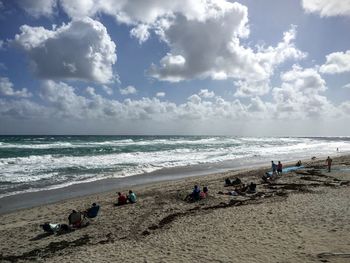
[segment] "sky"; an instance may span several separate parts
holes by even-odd
[[[272,136],[350,136],[350,0],[240,0],[235,2],[224,0],[0,0],[0,134],[40,134],[195,135]]]

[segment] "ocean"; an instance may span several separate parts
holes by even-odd
[[[283,161],[306,159],[316,156],[335,155],[350,152],[350,137],[295,138],[291,137],[239,137],[217,136],[0,136],[0,198],[21,193],[60,188],[70,185],[110,178],[117,178],[147,174],[158,170],[161,177],[161,169],[175,169],[179,172],[185,167],[215,166],[227,169],[264,163],[269,164],[270,160]]]

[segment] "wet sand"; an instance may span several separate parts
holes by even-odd
[[[262,183],[260,177],[266,172],[267,168],[233,171],[205,176],[185,178],[180,180],[137,186],[132,189],[138,196],[138,203],[118,207],[112,206],[116,198],[115,191],[99,193],[17,211],[0,216],[0,242],[2,249],[0,253],[0,262],[24,262],[28,261],[47,262],[194,262],[202,261],[219,262],[350,262],[350,211],[349,207],[350,195],[350,156],[333,158],[333,169],[331,173],[326,172],[324,159],[310,162],[303,169],[285,174],[272,183]],[[97,219],[91,221],[90,226],[62,235],[44,235],[39,226],[43,222],[67,223],[67,217],[71,209],[83,210],[93,202],[97,202],[101,207],[101,211]],[[217,193],[234,189],[223,185],[225,177],[239,177],[244,183],[257,182],[257,193],[234,197]],[[209,198],[189,204],[182,200],[195,184],[209,187]]]

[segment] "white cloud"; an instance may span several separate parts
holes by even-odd
[[[33,27],[26,25],[20,27],[21,33],[15,36],[14,42],[24,49],[31,59],[31,66],[33,71],[40,77],[44,79],[77,79],[105,83],[113,81],[113,74],[112,65],[116,62],[115,45],[108,34],[106,29],[100,22],[87,18],[80,20],[75,20],[66,25],[64,24],[60,27],[49,30],[39,27]]]
[[[41,106],[37,103],[26,100],[21,100],[9,101],[1,100],[0,107],[0,115],[7,116],[11,115],[14,118],[25,118],[27,113],[23,110],[28,108],[29,112],[27,118],[40,117],[40,111],[43,115],[43,118],[69,120],[110,120],[111,118],[115,120],[148,120],[163,121],[167,122],[173,120],[189,121],[194,119],[201,120],[208,120],[212,118],[220,119],[233,118],[240,118],[248,114],[248,108],[236,100],[232,102],[226,101],[220,97],[216,97],[210,101],[200,98],[198,94],[192,94],[184,104],[177,104],[165,101],[163,102],[156,98],[144,98],[137,100],[126,99],[122,102],[116,100],[104,98],[96,93],[94,88],[90,87],[85,88],[87,96],[78,95],[75,88],[63,82],[44,81],[39,94],[41,98],[46,106]]]
[[[175,1],[171,0],[164,0],[160,1],[148,0],[119,1],[109,0],[88,0],[84,1],[78,0],[61,0],[60,3],[63,8],[69,16],[76,18],[88,16],[94,16],[101,12],[115,17],[120,22],[131,24],[141,23],[148,24],[153,24],[161,17],[174,15],[175,13],[179,13],[183,15],[188,19],[193,20],[193,19],[202,20],[210,8],[212,2],[216,2],[222,5],[226,5],[227,1],[217,0],[204,1],[202,0],[179,0]]]
[[[350,113],[350,101],[348,101],[341,103],[341,105],[339,107],[342,113],[346,116],[348,116]]]
[[[349,50],[345,52],[335,52],[330,54],[326,56],[326,63],[324,64],[320,67],[320,71],[321,73],[334,74],[339,73],[350,72],[350,50]]]
[[[322,95],[326,88],[324,80],[320,77],[315,69],[303,69],[295,65],[293,69],[281,75],[283,82],[282,87],[273,89],[273,97],[271,102],[264,102],[260,97],[252,97],[247,105],[237,99],[230,101],[226,100],[219,96],[209,98],[199,97],[200,92],[192,95],[183,103],[177,104],[167,101],[162,101],[157,98],[126,99],[122,101],[104,98],[96,93],[94,88],[86,87],[86,96],[78,95],[77,90],[73,87],[63,82],[45,81],[40,90],[40,96],[44,106],[40,106],[39,102],[30,101],[26,99],[0,99],[0,119],[23,120],[46,120],[52,123],[75,123],[81,121],[88,126],[96,127],[96,122],[103,124],[114,124],[114,128],[118,127],[118,122],[130,125],[142,124],[140,131],[148,128],[143,124],[147,123],[152,127],[168,127],[175,123],[172,131],[192,127],[198,127],[199,122],[209,128],[215,121],[215,128],[223,127],[227,132],[229,127],[238,123],[252,127],[249,123],[255,124],[258,120],[271,126],[278,121],[283,121],[287,124],[294,120],[303,121],[310,121],[321,117],[321,120],[325,120],[347,118],[350,108],[350,103],[346,101],[336,108]]]
[[[138,39],[140,44],[141,44],[146,41],[149,37],[150,35],[149,30],[149,26],[144,24],[139,24],[139,25],[135,27],[130,31],[130,35]]]
[[[11,100],[0,99],[0,117],[4,116],[5,117],[9,117],[15,119],[30,119],[34,117],[38,117],[43,119],[46,118],[49,113],[48,109],[38,104],[27,99]]]
[[[224,79],[231,78],[235,79],[239,87],[236,96],[251,96],[262,95],[269,91],[268,82],[276,67],[288,59],[301,59],[306,55],[295,47],[294,42],[296,31],[294,26],[284,34],[283,40],[274,47],[258,47],[254,50],[241,44],[241,39],[249,36],[248,15],[247,7],[239,3],[234,3],[224,0],[165,0],[161,1],[147,0],[121,1],[103,0],[89,0],[85,1],[73,0],[60,0],[60,5],[70,17],[75,19],[88,16],[94,17],[101,13],[113,16],[119,22],[132,26],[130,34],[142,43],[147,40],[152,32],[168,45],[171,50],[156,64],[152,64],[148,72],[153,77],[160,80],[175,82],[196,78]],[[72,74],[72,71],[79,70],[74,63],[66,62],[66,71]]]
[[[346,0],[302,0],[302,5],[305,11],[309,13],[319,13],[321,17],[333,16],[337,16],[341,15],[348,16],[350,15],[350,1]]]
[[[324,116],[332,114],[334,109],[326,97],[321,95],[327,88],[325,80],[321,77],[315,69],[309,68],[304,69],[295,65],[292,70],[281,74],[282,84],[280,88],[274,88],[272,92],[276,108],[276,115],[282,118],[294,117],[295,118],[300,118]]]
[[[234,84],[238,87],[234,95],[234,96],[239,97],[248,97],[261,96],[268,93],[270,90],[269,81],[267,80],[256,81],[247,79],[249,80],[243,80],[235,81]]]
[[[263,113],[268,111],[267,103],[266,105],[259,97],[254,97],[256,98],[251,98],[250,104],[249,107],[249,111],[256,112],[263,112]]]
[[[350,83],[347,84],[342,87],[342,88],[349,89],[350,89]]]
[[[62,82],[57,83],[53,81],[45,81],[42,86],[40,92],[40,97],[44,100],[52,105],[55,110],[55,114],[60,117],[71,117],[73,116],[78,118],[82,118],[87,115],[85,114],[89,108],[89,104],[86,98],[82,96],[76,95],[74,88]]]
[[[105,85],[103,85],[102,88],[106,93],[106,94],[111,95],[113,94],[113,89],[112,88]]]
[[[166,93],[165,95],[165,92],[157,92],[156,95],[156,97],[165,97]]]
[[[25,88],[15,91],[13,87],[15,86],[13,84],[8,78],[4,77],[0,77],[0,94],[7,96],[17,97],[26,98],[30,97],[33,95]]]
[[[29,14],[35,17],[44,16],[50,16],[54,13],[54,9],[55,9],[57,5],[57,1],[55,0],[15,0],[15,2]]]
[[[213,98],[215,95],[216,94],[212,91],[207,90],[209,89],[201,89],[198,95],[203,98]]]
[[[274,47],[257,47],[256,51],[248,47],[242,46],[240,42],[241,31],[247,30],[247,11],[243,6],[235,5],[227,9],[216,11],[218,13],[213,17],[209,17],[205,22],[192,21],[188,21],[183,18],[178,17],[168,29],[163,30],[165,40],[171,48],[171,51],[161,59],[159,65],[152,65],[149,71],[150,75],[160,80],[176,82],[183,80],[195,78],[204,78],[209,77],[213,79],[223,79],[232,78],[237,80],[236,84],[238,86],[237,96],[253,96],[266,94],[269,90],[269,79],[278,65],[289,59],[293,59],[297,60],[305,58],[306,54],[296,48],[293,42],[296,36],[296,27],[292,26],[290,30],[284,33],[283,40]]]
[[[119,90],[122,95],[136,94],[137,92],[136,88],[133,86],[127,86],[127,87],[123,89],[121,87]]]

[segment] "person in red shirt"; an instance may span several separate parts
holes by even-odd
[[[282,175],[282,165],[280,161],[278,161],[277,169],[277,173],[278,175]]]
[[[116,206],[125,205],[127,202],[127,197],[123,194],[120,192],[118,192],[118,201],[116,205]]]
[[[208,194],[208,187],[204,186],[206,187],[203,187],[203,191],[201,192],[200,193],[200,199],[204,199],[207,198]]]

